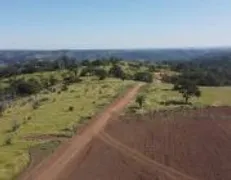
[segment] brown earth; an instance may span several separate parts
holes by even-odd
[[[65,171],[65,173],[57,179],[77,180],[75,179],[85,180],[146,180],[170,180],[174,179],[179,180],[226,180],[231,179],[231,107],[210,107],[202,109],[164,111],[160,112],[154,112],[144,115],[131,115],[120,117],[118,121],[113,121],[106,127],[105,131],[100,133],[88,146],[82,153],[81,157],[75,159]]]
[[[20,178],[26,180],[50,180],[59,179],[63,177],[65,180],[67,175],[69,171],[74,169],[73,163],[79,162],[82,158],[81,153],[85,152],[86,147],[90,145],[91,140],[101,132],[104,128],[110,118],[115,116],[120,113],[123,109],[135,96],[142,85],[143,84],[138,84],[132,88],[127,91],[124,95],[120,97],[114,102],[110,105],[101,113],[92,119],[90,124],[84,130],[82,133],[72,138],[67,142],[62,144],[53,155],[43,161],[30,171],[26,171]]]

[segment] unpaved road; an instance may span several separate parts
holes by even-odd
[[[91,123],[89,125],[81,134],[74,137],[68,142],[61,145],[54,154],[45,160],[32,170],[32,171],[25,173],[21,179],[28,180],[50,180],[65,179],[66,171],[70,170],[73,162],[77,159],[80,154],[95,136],[96,136],[101,132],[108,122],[108,121],[113,115],[121,112],[125,107],[135,96],[139,90],[142,84],[138,84],[127,91],[123,96],[119,98],[113,103],[106,108],[104,112],[93,118]]]

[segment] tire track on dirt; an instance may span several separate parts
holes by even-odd
[[[160,163],[149,158],[136,150],[129,147],[123,144],[117,140],[112,137],[108,134],[104,132],[101,132],[98,137],[106,143],[111,146],[125,154],[130,157],[136,160],[141,163],[149,166],[154,168],[156,170],[163,173],[169,177],[170,179],[179,180],[197,180],[197,179],[178,171],[178,170],[172,168],[164,165]]]
[[[128,90],[123,96],[118,98],[101,113],[97,116],[92,118],[91,122],[86,128],[80,135],[75,136],[66,143],[62,144],[60,148],[58,148],[52,156],[46,159],[31,171],[26,173],[19,179],[30,180],[56,180],[60,177],[65,176],[65,169],[70,169],[76,167],[71,167],[71,162],[78,157],[85,148],[91,141],[94,137],[98,135],[104,128],[108,122],[111,117],[116,113],[120,113],[131,100],[135,97],[139,90],[143,86],[143,82],[134,86]]]

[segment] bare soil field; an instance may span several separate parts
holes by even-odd
[[[153,112],[143,115],[131,115],[122,116],[117,120],[111,121],[103,132],[93,139],[78,159],[72,162],[72,163],[60,179],[77,180],[75,179],[94,180],[169,180],[175,179],[178,180],[225,180],[231,179],[231,107],[209,107],[202,109],[197,109],[185,110],[181,109],[168,111]]]

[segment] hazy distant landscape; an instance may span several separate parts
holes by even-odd
[[[120,58],[126,60],[141,60],[150,61],[183,60],[190,60],[205,56],[215,56],[231,54],[231,48],[201,48],[203,49],[195,48],[182,49],[149,49],[127,50],[0,50],[0,62],[3,64],[13,63],[21,61],[38,59],[49,60],[53,60],[58,58],[62,56],[67,56],[73,58],[80,61],[81,60],[89,59],[91,60],[104,58],[115,57]]]

